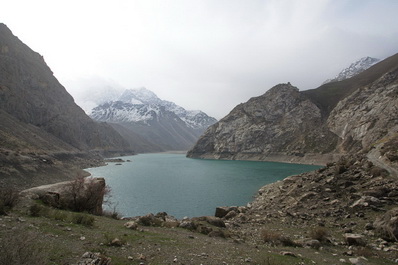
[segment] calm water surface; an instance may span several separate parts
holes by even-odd
[[[112,188],[112,201],[117,207],[117,211],[124,216],[138,216],[150,213],[165,212],[178,218],[210,215],[214,215],[216,206],[240,206],[245,205],[252,200],[259,188],[266,184],[281,180],[288,176],[301,173],[319,168],[319,166],[251,161],[230,161],[190,159],[181,154],[173,154],[161,153],[159,154],[143,154],[121,158],[132,162],[126,162],[121,165],[109,162],[107,166],[87,169],[93,176],[106,178],[106,183]]]

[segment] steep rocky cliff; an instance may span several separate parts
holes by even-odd
[[[51,134],[72,146],[81,150],[102,149],[115,149],[124,150],[124,144],[123,139],[110,128],[103,124],[99,124],[93,121],[75,104],[73,99],[56,79],[42,57],[20,41],[17,37],[13,36],[11,32],[4,24],[0,24],[0,108],[22,122],[36,126]]]
[[[233,109],[230,114],[208,129],[188,153],[188,157],[224,159],[246,159],[313,163],[324,164],[328,161],[333,160],[343,154],[365,150],[385,137],[396,134],[398,118],[397,83],[398,55],[393,56],[350,79],[323,85],[317,89],[301,92],[290,84],[281,84],[272,88],[263,95],[249,100]]]
[[[238,105],[230,114],[208,129],[188,155],[193,157],[198,156],[205,158],[228,159],[249,159],[264,160],[285,155],[300,158],[316,153],[327,153],[333,150],[338,138],[326,128],[323,123],[320,109],[305,96],[301,94],[297,88],[288,83],[275,86],[261,96],[250,99],[247,103]]]
[[[0,182],[8,182],[20,178],[25,178],[24,183],[29,182],[36,177],[44,180],[40,183],[46,183],[42,168],[52,169],[53,179],[68,177],[63,163],[67,161],[72,166],[73,160],[79,165],[83,160],[88,161],[96,158],[88,152],[111,153],[130,152],[128,144],[114,129],[107,125],[95,122],[84,113],[74,102],[73,98],[67,93],[65,89],[57,80],[41,55],[33,51],[16,37],[12,33],[5,25],[0,23],[0,160]],[[77,157],[73,158],[74,153]],[[72,175],[77,173],[73,171]]]
[[[388,72],[375,82],[367,86],[361,87],[349,96],[339,102],[330,114],[327,123],[330,130],[339,136],[341,143],[339,146],[342,151],[348,152],[352,152],[369,149],[379,141],[384,138],[396,134],[398,130],[398,65],[395,70]]]

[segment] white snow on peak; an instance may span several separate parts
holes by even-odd
[[[209,116],[203,112],[198,110],[192,111],[188,111],[172,102],[159,99],[155,93],[145,88],[141,88],[137,89],[131,89],[125,90],[121,96],[117,100],[103,104],[93,109],[90,115],[94,119],[99,121],[118,122],[142,122],[148,125],[150,120],[159,119],[162,117],[167,117],[166,112],[171,112],[176,115],[175,119],[180,119],[188,127],[195,129],[204,129],[218,121],[214,118]]]
[[[369,57],[364,57],[353,63],[348,67],[344,69],[337,75],[334,78],[326,80],[323,84],[329,83],[332,82],[341,81],[352,77],[366,70],[375,64],[380,61],[380,59]]]
[[[123,92],[123,94],[119,97],[118,101],[121,101],[125,103],[138,104],[159,104],[162,100],[158,98],[156,94],[149,90],[143,87],[142,88],[134,89],[128,89]]]

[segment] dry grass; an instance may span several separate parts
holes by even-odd
[[[38,244],[35,244],[37,237],[37,235],[30,231],[29,232],[25,231],[21,232],[11,231],[3,235],[0,239],[0,265],[24,265],[41,264],[45,264],[45,260],[44,253],[38,246]]]
[[[278,245],[287,246],[297,246],[297,245],[293,240],[286,236],[285,236],[278,232],[266,229],[263,229],[261,232],[261,237],[264,242],[264,243],[268,243],[274,246]]]
[[[8,211],[9,211],[15,206],[18,201],[18,192],[15,190],[10,188],[6,189],[7,188],[3,188],[1,189],[0,190],[0,215],[6,215]]]
[[[318,227],[313,229],[310,231],[310,237],[313,239],[315,239],[321,242],[326,242],[328,239],[329,233],[326,228],[322,227]]]

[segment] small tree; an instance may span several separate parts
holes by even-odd
[[[63,208],[71,209],[71,210],[79,212],[86,212],[99,215],[102,214],[102,205],[104,201],[104,197],[109,191],[105,184],[105,180],[100,178],[89,178],[79,177],[70,183],[67,191],[68,195],[61,200],[61,204]]]

